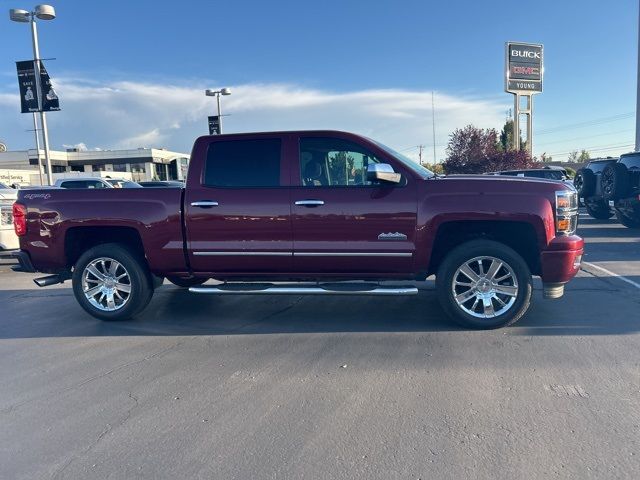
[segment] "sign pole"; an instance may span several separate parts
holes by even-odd
[[[33,44],[35,77],[38,101],[38,108],[40,113],[45,157],[47,172],[47,181],[49,185],[53,185],[52,178],[52,171],[49,150],[49,143],[45,111],[43,111],[43,95],[41,81],[41,70],[39,49],[37,32],[37,28],[34,16],[32,14],[30,24],[31,22],[32,38]]]
[[[514,93],[514,106],[513,129],[512,133],[513,137],[513,147],[515,151],[520,151],[520,94]]]
[[[533,148],[533,128],[532,130],[533,95],[529,94],[527,97],[527,111],[528,109],[527,116],[527,150],[530,156],[532,156]]]

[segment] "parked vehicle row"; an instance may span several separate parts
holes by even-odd
[[[507,170],[488,173],[488,175],[516,176],[520,177],[537,178],[560,181],[569,182],[570,180],[566,170],[562,167],[550,166],[546,166],[541,168],[524,169],[516,170]]]
[[[574,184],[582,201],[585,205],[590,216],[599,219],[607,219],[615,215],[620,223],[629,228],[640,228],[640,152],[621,155],[619,159],[614,158],[600,159],[591,161],[576,173]]]
[[[557,181],[501,176],[438,176],[382,144],[354,134],[332,131],[298,131],[207,136],[196,139],[185,188],[124,189],[102,188],[89,193],[75,189],[51,189],[20,191],[13,210],[15,228],[20,238],[19,271],[49,273],[35,282],[42,287],[71,279],[76,300],[91,315],[106,320],[126,319],[144,310],[162,276],[199,294],[416,295],[417,287],[403,283],[435,275],[437,294],[444,311],[465,327],[494,328],[514,323],[528,311],[532,295],[532,275],[541,276],[544,298],[562,297],[565,283],[577,274],[583,254],[583,240],[576,235],[578,199],[574,187]],[[210,277],[225,282],[219,285],[203,285]]]

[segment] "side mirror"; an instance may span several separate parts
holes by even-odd
[[[367,180],[373,182],[384,182],[396,184],[399,184],[401,180],[401,174],[394,172],[392,165],[381,163],[370,163],[367,167]]]

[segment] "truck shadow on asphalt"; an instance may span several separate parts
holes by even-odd
[[[400,333],[405,332],[428,333],[465,331],[445,316],[437,301],[432,282],[428,282],[418,295],[413,297],[281,296],[213,296],[193,294],[168,284],[159,289],[147,309],[133,320],[121,322],[103,322],[90,317],[77,305],[69,288],[3,291],[3,314],[0,323],[0,338],[82,337],[99,336],[173,336],[341,333]],[[526,317],[512,327],[497,331],[511,335],[616,335],[637,333],[640,328],[640,296],[637,289],[627,288],[617,279],[605,279],[590,277],[585,274],[570,283],[564,298],[557,300],[543,300],[537,283],[532,307]],[[496,335],[489,332],[477,332],[478,335]]]

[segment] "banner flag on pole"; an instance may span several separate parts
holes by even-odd
[[[38,93],[36,84],[34,60],[16,62],[22,113],[30,113],[40,111],[38,107]],[[43,95],[42,104],[42,111],[47,112],[60,110],[59,101],[58,97],[53,87],[48,73],[42,61],[40,61],[40,76]]]

